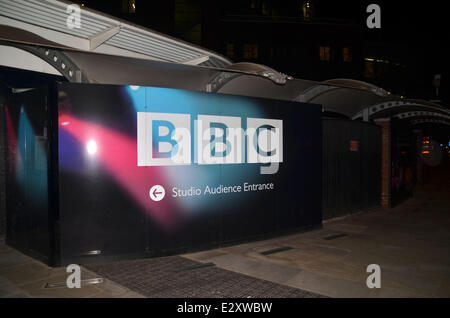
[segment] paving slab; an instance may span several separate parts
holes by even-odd
[[[22,293],[22,290],[10,282],[6,278],[2,277],[0,277],[0,297],[7,297]]]
[[[66,287],[46,288],[47,283],[64,283],[69,275],[64,267],[60,267],[52,268],[13,249],[0,242],[0,298],[92,298],[140,298],[145,297],[140,294],[109,280],[104,278],[102,283],[94,285],[87,285],[83,286],[79,289],[76,288],[70,289]],[[98,278],[99,275],[81,267],[81,279]]]
[[[28,283],[24,284],[20,286],[23,291],[32,297],[39,298],[89,298],[96,294],[100,293],[102,290],[98,288],[94,285],[83,286],[80,288],[68,288],[66,287],[46,288],[45,287],[47,283],[56,283],[65,282],[67,278],[67,274],[60,274],[54,276],[48,277]]]

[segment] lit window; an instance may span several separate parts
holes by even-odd
[[[129,0],[129,13],[135,13],[136,9],[136,7],[135,0]]]
[[[256,9],[256,0],[251,0],[250,3],[251,10],[252,9]]]
[[[303,3],[303,16],[304,20],[309,21],[312,19],[312,4],[311,0],[305,0]]]
[[[373,78],[375,73],[374,70],[374,66],[372,62],[366,62],[368,61],[364,62],[364,77],[369,78]]]
[[[234,43],[227,43],[226,48],[226,52],[228,53],[226,53],[228,57],[233,58],[235,55],[235,47]]]
[[[351,62],[352,60],[352,53],[351,48],[348,47],[344,47],[343,50],[343,61],[346,62]]]
[[[269,11],[268,6],[266,2],[263,2],[262,5],[262,14],[264,15],[268,15],[269,13]]]
[[[122,0],[122,12],[125,13],[135,13],[136,11],[136,0]]]
[[[257,59],[258,57],[258,45],[256,44],[244,44],[243,49],[243,57],[247,59]]]
[[[330,61],[330,47],[328,46],[321,46],[320,49],[320,60],[323,61]]]

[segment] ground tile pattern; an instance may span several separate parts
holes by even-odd
[[[298,289],[247,276],[213,266],[200,267],[202,263],[196,262],[180,256],[173,256],[132,261],[126,261],[104,264],[85,265],[88,269],[147,297],[162,298],[277,298],[315,298],[323,296]]]

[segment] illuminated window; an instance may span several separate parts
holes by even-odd
[[[129,0],[129,13],[135,13],[136,9],[136,7],[135,0]]]
[[[374,66],[372,62],[370,62],[366,61],[365,63],[364,61],[364,77],[369,78],[373,78],[375,73],[374,70]]]
[[[226,48],[226,52],[228,53],[226,53],[228,57],[233,58],[235,55],[235,47],[234,43],[227,43]]]
[[[304,20],[309,21],[312,19],[312,10],[313,12],[312,5],[312,1],[310,0],[305,0],[303,3],[303,8],[302,6],[303,12],[303,16]]]
[[[267,15],[269,14],[269,10],[268,5],[266,2],[263,2],[262,5],[262,13],[263,15]]]
[[[125,13],[135,13],[136,11],[136,0],[122,0],[122,12]]]
[[[244,44],[243,49],[243,57],[247,59],[257,59],[258,57],[258,45],[256,44]]]
[[[320,60],[323,61],[330,61],[330,47],[328,46],[321,46],[320,49]]]
[[[352,52],[351,48],[347,47],[344,47],[342,52],[343,56],[343,61],[346,62],[351,62],[352,60]]]
[[[256,0],[251,0],[250,3],[251,10],[252,9],[256,9]]]

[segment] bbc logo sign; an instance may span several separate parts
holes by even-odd
[[[137,112],[138,166],[155,166],[188,165],[195,163],[200,165],[211,164],[235,164],[250,163],[278,163],[283,162],[283,121],[276,119],[254,118],[246,118],[246,131],[242,129],[241,124],[242,118],[231,116],[200,115],[194,120],[194,127],[191,127],[191,115],[187,114],[161,113]],[[191,149],[193,149],[193,161]]]

